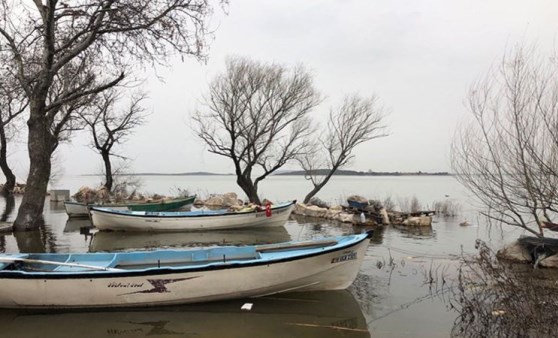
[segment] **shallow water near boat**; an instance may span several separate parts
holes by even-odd
[[[430,209],[436,201],[452,201],[461,205],[459,216],[445,218],[437,215],[431,228],[404,228],[392,226],[377,229],[355,283],[342,295],[326,293],[292,295],[294,299],[277,301],[269,297],[193,306],[113,312],[28,314],[1,311],[0,322],[11,336],[31,336],[40,332],[42,337],[61,337],[71,334],[70,328],[80,327],[91,336],[167,337],[174,333],[199,336],[244,337],[248,335],[271,337],[276,336],[311,337],[363,337],[376,336],[407,337],[411,336],[448,337],[458,314],[449,308],[447,298],[451,296],[450,286],[462,252],[475,253],[475,239],[482,238],[497,246],[510,239],[497,229],[488,230],[478,223],[474,206],[459,184],[451,176],[403,176],[399,177],[337,177],[318,195],[321,199],[335,203],[354,193],[382,200],[389,196],[394,202],[403,204],[415,196],[425,209]],[[98,232],[92,229],[88,220],[68,220],[62,204],[47,201],[45,208],[46,225],[40,231],[0,235],[0,252],[89,252],[141,250],[234,244],[264,244],[361,232],[363,228],[316,219],[293,217],[282,227],[267,230],[259,229],[234,230],[198,233],[130,234],[119,232]],[[186,188],[199,195],[232,191],[239,193],[232,176],[185,177],[143,176],[145,190],[170,195],[174,187]],[[272,177],[261,185],[262,196],[277,201],[300,200],[310,188],[301,176]],[[81,186],[99,179],[77,176],[60,179],[59,188],[69,188],[73,194]],[[13,220],[19,201],[16,197],[16,206],[5,218]],[[240,310],[245,303],[253,303],[252,310]],[[84,325],[89,320],[96,325],[94,329]],[[446,282],[431,280],[445,275]],[[44,329],[48,322],[53,324],[51,329]],[[465,220],[472,226],[460,226]],[[265,313],[257,312],[265,307]]]

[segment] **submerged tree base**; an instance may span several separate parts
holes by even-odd
[[[533,269],[532,265],[520,264],[510,264],[499,261],[494,252],[490,250],[484,242],[479,242],[479,256],[472,261],[465,260],[460,270],[458,282],[454,299],[451,304],[460,314],[456,321],[452,330],[452,336],[457,337],[554,337],[558,336],[558,325],[556,325],[556,315],[558,311],[558,300],[555,296],[558,292],[558,274],[557,270],[541,269]]]

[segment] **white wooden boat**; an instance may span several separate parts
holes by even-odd
[[[0,311],[1,336],[23,338],[53,337],[60,338],[93,337],[123,337],[127,338],[150,337],[194,337],[199,338],[248,337],[282,338],[286,337],[345,338],[363,338],[370,337],[365,318],[359,305],[354,296],[347,289],[337,291],[309,292],[292,293],[254,299],[242,299],[202,304],[136,309],[122,309],[107,311],[103,309],[84,311],[63,310],[53,311],[30,311],[8,310]],[[252,303],[253,307],[249,312],[240,308],[246,303]]]
[[[92,207],[105,207],[117,210],[148,211],[165,211],[181,209],[188,209],[192,207],[196,196],[187,196],[189,197],[184,197],[169,199],[164,199],[159,201],[151,202],[114,203],[98,204],[91,204],[73,201],[64,201],[65,210],[69,217],[89,217],[89,209]]]
[[[371,233],[334,237],[305,241],[253,246],[230,246],[185,250],[167,250],[114,253],[36,254],[0,254],[0,308],[76,308],[153,306],[203,302],[238,298],[262,296],[285,292],[346,289],[353,282],[359,270],[370,240]]]
[[[295,205],[295,201],[272,206],[269,211],[258,209],[252,211],[238,212],[224,210],[205,210],[178,212],[150,212],[119,210],[95,207],[90,208],[91,221],[96,228],[100,230],[127,231],[190,231],[235,229],[262,226],[281,226],[285,224]]]

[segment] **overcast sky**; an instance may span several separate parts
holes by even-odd
[[[216,34],[210,48],[208,64],[201,64],[192,59],[174,62],[170,68],[157,70],[164,83],[151,76],[145,87],[151,96],[146,108],[152,113],[145,125],[140,128],[119,151],[133,159],[133,169],[137,172],[190,172],[197,171],[232,172],[232,166],[227,159],[209,153],[202,143],[194,137],[189,126],[189,115],[196,107],[210,80],[224,69],[224,61],[227,55],[247,56],[256,60],[293,65],[302,62],[314,76],[315,85],[327,98],[313,114],[320,121],[332,105],[337,105],[345,93],[377,94],[389,112],[386,122],[389,127],[390,136],[360,145],[350,169],[368,171],[451,171],[449,160],[451,138],[458,123],[462,123],[466,110],[463,103],[468,87],[502,57],[503,53],[518,43],[536,43],[541,50],[553,50],[556,42],[558,2],[554,0],[365,0],[231,0],[227,16],[218,9],[210,22]],[[61,145],[58,157],[59,165],[67,175],[100,172],[101,158],[86,146],[86,137],[77,135],[71,145]],[[23,178],[28,169],[24,144],[11,153],[18,175]]]

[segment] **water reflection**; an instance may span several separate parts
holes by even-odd
[[[150,232],[106,232],[102,231],[94,234],[89,248],[89,252],[104,251],[145,250],[159,248],[173,248],[206,246],[227,245],[239,245],[262,244],[285,242],[290,241],[291,237],[285,227],[281,226],[279,227],[261,228],[199,232],[158,232],[154,233]]]
[[[173,336],[220,337],[370,337],[365,318],[352,293],[345,291],[297,293],[267,297],[206,304],[161,308],[96,312],[19,313],[14,311],[0,311],[0,325],[3,335],[10,337],[88,337],[164,337]],[[253,303],[253,308],[248,311],[240,309],[244,303]]]
[[[56,253],[57,242],[55,234],[49,229],[44,225],[41,225],[38,230],[30,231],[23,231],[25,232],[17,231],[12,234],[15,238],[19,252],[34,253]]]
[[[63,213],[67,212],[65,210],[64,202],[60,201],[51,201],[50,198],[44,203],[48,205],[45,205],[46,208],[48,206],[50,213]]]
[[[421,227],[413,226],[405,226],[393,225],[393,227],[403,234],[405,237],[419,239],[431,239],[436,238],[436,233],[431,226],[425,226]]]
[[[75,232],[80,231],[80,233],[85,231],[82,229],[92,229],[94,228],[90,220],[86,218],[78,219],[80,218],[68,218],[64,227],[63,232]]]

